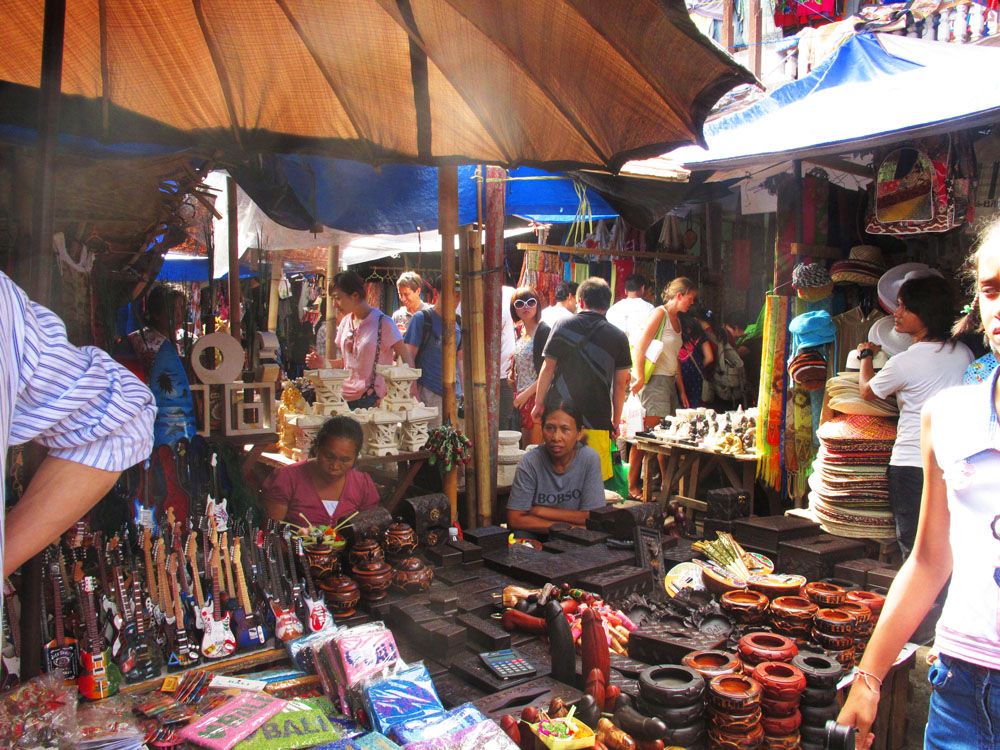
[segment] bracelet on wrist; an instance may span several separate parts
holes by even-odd
[[[855,672],[858,677],[862,678],[866,686],[871,692],[877,696],[880,696],[881,688],[883,683],[881,679],[869,672],[856,667]],[[872,682],[873,681],[878,684],[873,687]]]

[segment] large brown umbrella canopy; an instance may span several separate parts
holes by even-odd
[[[651,156],[683,144],[699,142],[707,111],[726,90],[754,78],[696,30],[678,0],[129,0],[72,0],[67,7],[62,84],[62,130],[112,141],[141,140],[245,151],[306,151],[370,162],[409,161],[431,164],[473,162],[616,168],[629,158]],[[0,118],[7,123],[33,125],[40,76],[43,0],[6,1],[0,9]]]

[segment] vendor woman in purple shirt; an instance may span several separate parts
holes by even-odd
[[[533,534],[546,534],[553,523],[562,522],[584,529],[590,511],[604,506],[605,500],[600,458],[596,450],[584,444],[582,413],[568,400],[554,396],[547,397],[541,419],[543,443],[527,452],[518,464],[507,505],[507,524],[510,529]]]
[[[285,521],[302,526],[306,520],[313,525],[334,525],[337,520],[378,505],[379,499],[373,481],[369,475],[353,468],[363,441],[362,428],[353,418],[335,415],[324,423],[314,439],[309,459],[275,470],[262,486],[262,500],[268,516],[277,521]]]

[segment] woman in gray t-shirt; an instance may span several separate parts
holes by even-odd
[[[547,399],[542,416],[543,443],[523,456],[517,468],[507,505],[507,522],[510,529],[545,534],[553,523],[561,522],[584,528],[589,511],[605,505],[600,459],[596,451],[580,442],[583,437],[582,416],[568,399]]]

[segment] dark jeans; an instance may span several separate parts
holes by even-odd
[[[500,430],[515,430],[520,431],[521,427],[520,413],[515,410],[513,405],[514,399],[514,393],[506,378],[501,378],[499,385],[499,408],[498,421]]]
[[[923,481],[923,470],[919,467],[889,465],[887,471],[889,490],[889,503],[894,516],[897,537],[904,559],[909,556],[914,544],[918,523]]]

